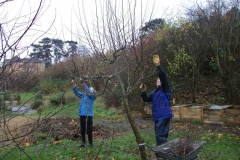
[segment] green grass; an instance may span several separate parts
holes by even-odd
[[[75,156],[78,160],[83,159],[92,160],[96,156],[102,159],[120,159],[138,160],[139,158],[138,148],[133,134],[129,133],[117,138],[105,140],[101,140],[99,139],[94,141],[94,148],[78,148],[79,143],[75,141],[67,140],[63,140],[56,144],[54,144],[54,140],[50,139],[45,145],[44,140],[36,146],[23,147],[25,154],[26,152],[31,159],[71,159]],[[17,159],[28,159],[27,155],[25,155],[17,149],[15,149],[10,154],[5,156],[4,159],[12,160]],[[0,157],[6,154],[6,151],[0,151]]]
[[[134,135],[130,131],[116,138],[109,137],[108,139],[98,139],[94,140],[94,148],[78,148],[79,142],[64,139],[56,144],[55,145],[52,137],[47,141],[40,141],[38,145],[28,147],[24,147],[24,152],[28,154],[32,159],[38,159],[42,160],[47,159],[71,159],[75,157],[79,160],[91,160],[96,157],[109,160],[116,159],[123,160],[121,159],[132,160],[138,160],[141,158],[139,156],[138,145],[136,144]],[[206,141],[206,143],[200,151],[199,156],[202,160],[206,160],[213,159],[220,160],[224,159],[228,160],[239,160],[240,155],[239,151],[240,147],[235,143],[240,139],[236,140],[236,136],[226,134],[219,137],[219,134],[208,134],[204,135],[200,135],[201,139]],[[9,160],[20,159],[22,160],[29,158],[17,149],[15,149],[8,155],[3,159]],[[151,146],[155,146],[155,140],[153,132],[148,135],[149,131],[140,133],[145,138],[145,142]],[[146,152],[149,159],[153,159],[156,158],[153,152],[146,148]],[[0,152],[0,157],[6,154],[6,150]],[[178,138],[173,135],[171,135],[168,140]],[[46,137],[46,135],[43,136]]]
[[[50,107],[46,112],[45,110],[45,114],[49,113],[50,112],[57,113],[56,116],[59,117],[70,117],[74,118],[78,117],[78,112],[79,108],[78,104],[80,103],[77,102],[72,102],[72,103],[61,106],[59,106],[53,107],[55,106]]]
[[[22,100],[26,100],[24,101],[31,99],[33,97],[34,97],[35,94],[30,92],[25,92],[27,93],[20,93],[21,99]]]
[[[29,93],[31,92],[27,93],[20,93],[21,101],[20,99],[21,103],[28,103],[31,98],[32,100],[35,94],[33,93]]]
[[[202,136],[202,140],[206,141],[206,144],[203,149],[201,153],[203,158],[200,159],[208,159],[208,157],[214,157],[211,159],[214,159],[239,160],[240,156],[240,150],[239,137],[229,134],[218,134],[210,133]]]
[[[107,110],[105,109],[107,108],[103,107],[96,105],[94,109],[94,117],[97,118],[105,119],[110,120],[115,122],[119,122],[123,120],[124,120],[125,116],[122,114],[118,114],[120,113],[116,110]]]

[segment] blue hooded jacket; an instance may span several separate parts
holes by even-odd
[[[79,91],[76,87],[73,87],[73,90],[74,94],[80,98],[81,98],[79,106],[79,116],[93,116],[93,104],[96,98],[95,94],[90,91],[89,87],[85,84],[84,83],[84,88],[86,93],[83,93]]]
[[[158,88],[154,90],[149,94],[145,93],[147,92],[142,92],[141,95],[144,102],[152,102],[152,111],[153,121],[155,122],[173,117],[172,111],[170,106],[171,92],[168,83],[167,77],[161,65],[160,64],[157,68],[161,82],[162,85]]]

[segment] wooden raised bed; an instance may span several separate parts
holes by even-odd
[[[187,121],[198,120],[203,123],[206,124],[211,124],[230,125],[239,125],[240,123],[240,106],[235,106],[229,105],[223,106],[219,106],[215,105],[220,108],[211,108],[209,104],[202,105],[198,105],[194,106],[191,104],[182,104],[184,105],[179,105],[171,106],[172,112],[174,116],[171,120]],[[144,117],[146,119],[152,119],[152,114],[148,111],[149,112],[145,112]]]
[[[224,124],[229,125],[229,124],[236,125],[234,124],[239,125],[240,123],[240,109],[231,109],[225,108],[224,111],[225,115],[224,116]]]

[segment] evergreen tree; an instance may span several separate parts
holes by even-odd
[[[156,30],[157,28],[161,28],[163,27],[165,23],[164,19],[159,18],[155,18],[157,19],[151,20],[150,21],[145,23],[145,26],[140,29],[140,30],[143,34],[147,34],[152,32]]]
[[[55,63],[58,63],[61,59],[63,57],[64,53],[63,46],[64,48],[64,42],[60,39],[52,39],[52,44],[54,55],[55,56],[54,59]]]
[[[64,56],[65,58],[69,58],[70,54],[71,55],[77,54],[77,47],[78,49],[77,45],[78,43],[74,41],[65,41],[65,44],[67,44],[67,51],[65,55]]]
[[[43,57],[42,53],[43,55],[42,46],[38,44],[32,44],[31,47],[33,48],[33,52],[29,54],[31,55],[28,56],[32,57],[36,56],[37,58],[41,59],[43,59],[39,57]]]
[[[51,65],[52,63],[52,57],[53,59],[52,52],[52,40],[49,38],[44,38],[38,43],[40,44],[34,44],[30,45],[33,47],[33,51],[34,52],[30,53],[30,57],[37,56],[37,58],[38,58],[44,61],[45,65],[45,67],[47,67]]]

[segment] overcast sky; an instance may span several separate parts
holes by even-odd
[[[22,45],[28,45],[50,27],[55,17],[55,21],[48,33],[38,39],[35,43],[36,43],[45,37],[54,38],[58,38],[64,40],[72,40],[77,41],[76,37],[69,33],[72,32],[76,32],[78,23],[76,20],[76,12],[80,12],[79,11],[78,5],[84,5],[84,9],[88,16],[96,10],[94,5],[96,0],[45,0],[42,10],[43,15],[39,19],[31,32],[30,31],[22,43]],[[159,18],[169,18],[169,14],[173,15],[175,14],[179,14],[181,9],[181,5],[189,2],[189,0],[142,0],[142,4],[143,8],[149,8],[149,10],[154,7],[152,19]],[[5,17],[7,12],[7,19],[9,20],[20,15],[24,15],[24,13],[28,13],[31,11],[35,11],[40,1],[38,0],[14,0],[9,2],[1,8],[2,12],[0,14],[0,18]],[[138,9],[139,14],[140,12],[140,4],[141,0],[136,0]],[[93,16],[89,16],[88,19],[91,20]],[[101,8],[101,5],[96,6]],[[104,0],[97,0],[98,2]],[[135,0],[128,0],[134,2]]]

